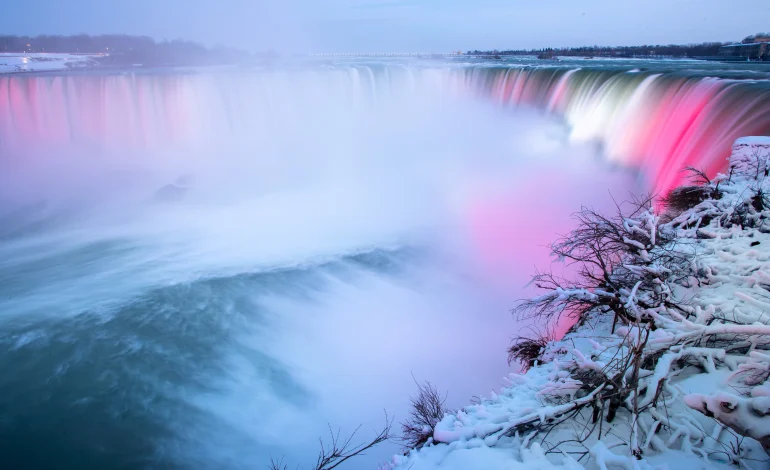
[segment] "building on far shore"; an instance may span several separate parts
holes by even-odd
[[[747,42],[725,45],[719,49],[719,57],[726,60],[761,61],[770,61],[770,36],[756,36],[751,38],[751,42]]]

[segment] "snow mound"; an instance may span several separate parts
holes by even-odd
[[[95,58],[101,56],[100,54],[78,54],[56,53],[0,53],[0,74],[6,73],[33,72],[52,71],[86,67],[93,65]]]
[[[598,286],[541,283],[549,292],[528,304],[545,310],[563,308],[558,313],[578,312],[575,325],[562,340],[549,342],[526,373],[508,375],[506,388],[443,418],[427,445],[394,458],[385,468],[422,470],[501,469],[573,469],[734,468],[767,469],[770,440],[770,198],[770,137],[747,137],[735,141],[728,174],[701,181],[701,199],[691,200],[689,208],[657,212],[651,207],[605,226],[620,228],[614,239],[623,251],[609,275],[597,278]],[[568,258],[575,256],[575,241],[553,247]],[[617,278],[628,284],[612,291]]]
[[[733,148],[735,152],[735,150],[745,146],[754,147],[761,147],[770,148],[770,136],[748,136],[746,137],[738,138],[735,142]]]

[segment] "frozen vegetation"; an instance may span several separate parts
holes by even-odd
[[[544,291],[542,296],[520,303],[514,310],[518,316],[538,319],[545,333],[540,337],[516,339],[510,350],[512,360],[521,364],[526,372],[509,375],[507,387],[458,411],[448,412],[434,425],[411,431],[413,448],[384,466],[389,469],[429,470],[576,469],[730,468],[767,469],[770,444],[770,197],[770,138],[753,137],[736,140],[728,171],[711,180],[692,168],[693,184],[673,190],[660,204],[650,197],[621,205],[612,217],[585,208],[577,214],[574,231],[552,245],[553,254],[572,266],[572,275],[565,278],[538,273],[532,281]],[[557,322],[575,323],[565,337],[552,341],[546,331]]]

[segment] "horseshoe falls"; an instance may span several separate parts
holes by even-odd
[[[509,368],[504,356],[511,337],[529,325],[515,323],[508,312],[514,301],[531,293],[526,283],[535,266],[549,261],[544,243],[569,229],[569,214],[584,205],[607,207],[608,200],[646,191],[664,192],[685,180],[681,168],[691,165],[712,175],[724,170],[733,140],[744,135],[770,135],[770,71],[748,66],[656,61],[576,61],[559,64],[361,59],[299,63],[279,68],[46,73],[0,76],[0,421],[0,463],[3,468],[258,468],[282,454],[291,466],[315,460],[316,437],[336,428],[349,433],[361,424],[362,439],[383,422],[383,408],[397,421],[405,418],[417,379],[450,391],[449,404],[455,407],[499,387]],[[373,468],[399,448],[384,446],[345,468]]]

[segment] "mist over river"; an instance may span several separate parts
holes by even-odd
[[[770,116],[758,104],[769,95],[763,81],[739,82],[675,70],[638,70],[638,63],[608,68],[505,66],[482,64],[383,62],[361,60],[274,69],[13,75],[0,77],[0,465],[12,469],[262,468],[271,457],[285,456],[289,466],[315,461],[318,436],[338,427],[366,439],[382,424],[384,409],[397,422],[405,418],[417,378],[449,391],[448,405],[457,407],[499,388],[510,369],[505,351],[510,339],[528,325],[516,324],[509,312],[515,300],[532,293],[526,285],[534,267],[548,265],[547,243],[571,227],[569,215],[583,205],[607,208],[630,193],[676,185],[667,170],[691,162],[707,148],[703,165],[716,172],[734,134],[770,132]],[[373,468],[399,449],[390,443],[340,468]]]

